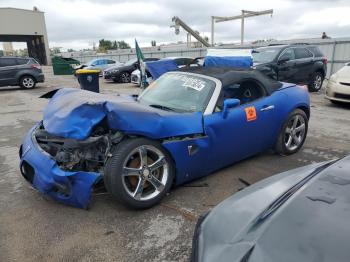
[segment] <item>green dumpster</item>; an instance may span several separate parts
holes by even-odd
[[[64,58],[56,56],[52,58],[52,63],[54,75],[73,75],[75,70],[73,68],[77,66],[81,64],[80,63],[79,61],[72,58]]]

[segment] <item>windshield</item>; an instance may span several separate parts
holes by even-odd
[[[123,65],[127,66],[131,65],[137,61],[137,59],[135,58],[133,59],[131,59],[124,63],[126,64]]]
[[[260,48],[252,51],[253,61],[255,63],[267,63],[273,61],[281,49],[282,48],[273,48],[270,47],[266,48]]]
[[[216,84],[214,81],[197,75],[182,73],[168,73],[165,74],[155,81],[140,95],[139,100],[140,103],[170,111],[183,112],[204,112],[215,88]]]
[[[94,65],[96,65],[96,62],[99,60],[95,59],[90,61],[86,64],[89,66]]]

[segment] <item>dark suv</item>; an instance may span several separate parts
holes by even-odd
[[[127,83],[131,82],[131,73],[135,70],[139,68],[137,58],[134,58],[129,60],[123,64],[110,67],[104,70],[103,73],[104,79],[108,80],[112,80],[115,82]],[[145,58],[144,61],[147,62],[160,60],[157,58]]]
[[[295,44],[291,45],[276,45],[258,48],[253,51],[253,59],[255,68],[269,76],[280,81],[302,84],[307,84],[310,91],[315,92],[319,91],[321,89],[324,78],[326,76],[327,64],[327,60],[317,46],[305,44]]]
[[[15,86],[19,85],[21,88],[30,89],[35,87],[36,83],[40,82],[44,82],[44,75],[41,68],[40,64],[33,58],[9,57],[0,57],[0,86]]]

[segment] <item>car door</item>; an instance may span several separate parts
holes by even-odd
[[[290,82],[294,83],[296,80],[297,69],[296,65],[294,49],[292,48],[286,48],[280,55],[277,62],[278,78],[279,81]]]
[[[101,59],[99,62],[99,66],[98,66],[101,71],[102,71],[108,67],[108,61],[105,59]]]
[[[246,104],[241,105],[235,108],[229,109],[227,116],[224,117],[222,112],[216,112],[210,115],[204,116],[204,124],[205,132],[209,137],[211,145],[210,167],[207,167],[212,171],[220,167],[226,166],[235,162],[263,151],[273,146],[278,136],[281,123],[276,121],[279,109],[284,100],[281,93],[275,95],[265,96],[259,99]]]
[[[16,64],[16,58],[0,58],[0,85],[3,86],[12,85],[16,84],[17,62]]]
[[[295,83],[307,83],[308,80],[313,68],[313,56],[314,56],[308,49],[300,47],[294,49],[295,53],[296,63],[297,72],[295,77],[296,81]]]

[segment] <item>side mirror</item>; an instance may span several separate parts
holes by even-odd
[[[226,118],[228,113],[229,109],[232,108],[236,107],[240,105],[240,100],[238,99],[226,99],[225,101],[224,99],[223,109],[222,114],[223,112],[223,118]]]
[[[287,57],[283,58],[278,60],[278,64],[283,64],[289,61],[291,59]]]

